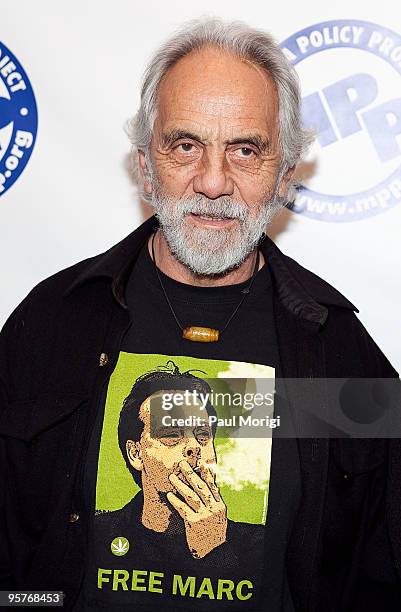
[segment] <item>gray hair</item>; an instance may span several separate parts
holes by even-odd
[[[236,21],[226,23],[216,17],[189,21],[159,48],[149,63],[145,72],[142,86],[140,107],[136,115],[126,123],[126,130],[132,146],[132,159],[134,173],[139,184],[143,186],[138,166],[138,150],[144,151],[149,172],[152,172],[149,150],[157,111],[157,94],[159,85],[166,72],[179,60],[194,50],[198,50],[205,46],[214,46],[262,67],[272,76],[277,88],[279,103],[279,140],[281,152],[281,163],[278,180],[284,176],[285,172],[299,161],[313,139],[312,133],[301,126],[301,97],[298,76],[293,67],[271,35],[261,30],[250,27],[242,22]],[[288,188],[287,200],[292,201],[296,194],[294,181]],[[152,198],[142,192],[142,196],[148,200]]]

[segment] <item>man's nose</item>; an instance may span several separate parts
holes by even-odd
[[[196,193],[202,194],[210,199],[216,199],[225,195],[232,195],[234,190],[234,183],[228,172],[227,161],[223,152],[214,152],[205,154],[198,172],[193,181],[193,188]]]
[[[191,438],[186,445],[183,453],[185,457],[190,463],[197,460],[200,455],[200,452],[201,448],[199,444],[195,438]]]

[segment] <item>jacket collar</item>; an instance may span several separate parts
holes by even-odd
[[[274,286],[277,292],[279,299],[292,314],[304,320],[317,329],[326,321],[328,314],[327,304],[337,306],[358,312],[358,309],[339,292],[325,281],[301,266],[291,258],[283,254],[271,239],[266,237],[260,248],[269,266]],[[110,279],[114,297],[123,308],[127,308],[125,301],[125,287],[135,261],[142,247],[150,235],[159,225],[154,215],[120,242],[104,253],[89,260],[85,268],[68,288],[65,295],[69,295],[89,281],[96,278],[103,278]]]

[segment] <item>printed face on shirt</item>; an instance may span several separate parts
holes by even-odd
[[[184,419],[199,417],[199,422],[194,426],[175,426],[171,424],[171,419],[164,423],[162,418],[151,419],[152,409],[156,406],[161,407],[159,402],[166,391],[162,391],[154,394],[143,402],[140,407],[139,416],[144,425],[142,433],[139,441],[127,440],[126,449],[128,459],[132,467],[142,472],[142,487],[145,496],[147,487],[153,488],[157,491],[166,493],[175,489],[169,479],[170,474],[175,474],[186,483],[180,464],[184,459],[195,471],[203,469],[213,469],[216,463],[216,455],[214,445],[212,429],[205,418],[205,412],[193,403],[180,407],[180,417]],[[169,413],[164,410],[163,417],[170,417]]]

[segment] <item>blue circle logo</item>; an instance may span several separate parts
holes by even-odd
[[[316,140],[303,168],[302,185],[291,209],[308,217],[325,221],[346,222],[360,220],[384,212],[400,203],[401,195],[401,36],[393,31],[369,22],[357,20],[336,20],[316,24],[303,29],[282,42],[281,46],[288,59],[297,67],[302,87],[302,113],[304,126],[315,130]]]
[[[0,42],[0,196],[4,194],[14,183],[23,171],[31,155],[35,142],[38,122],[36,101],[30,82],[23,68],[14,55]]]

